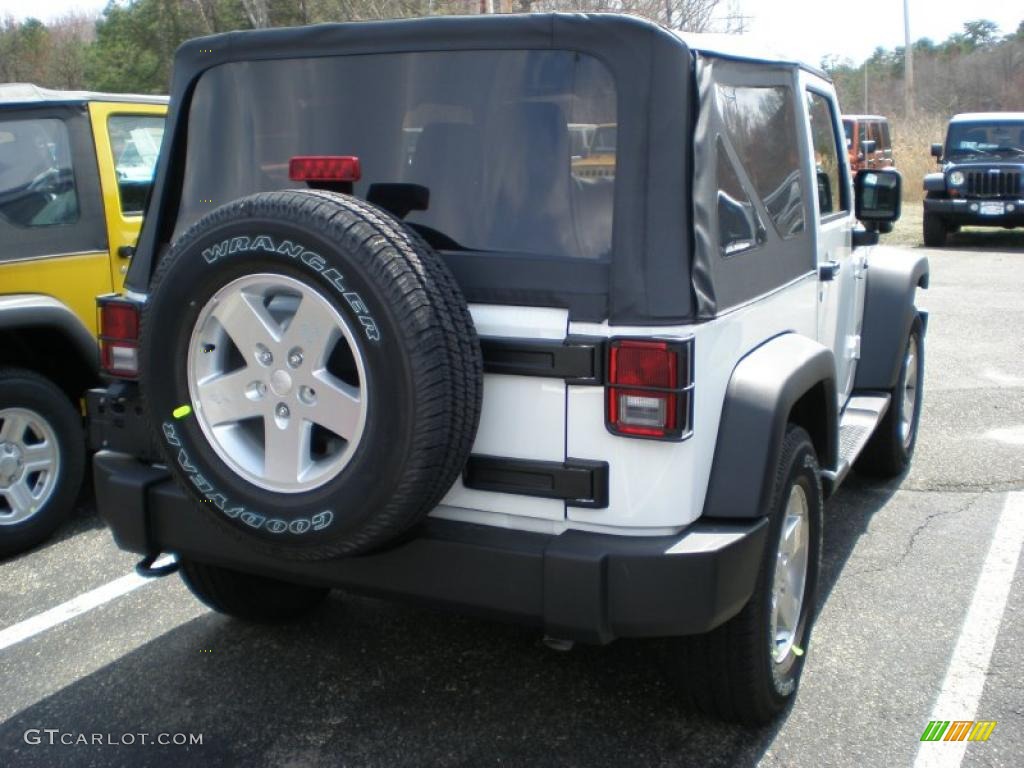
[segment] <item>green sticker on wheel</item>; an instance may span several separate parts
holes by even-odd
[[[192,409],[190,405],[187,404],[179,406],[172,411],[172,415],[177,419],[181,419],[186,417],[192,413]]]

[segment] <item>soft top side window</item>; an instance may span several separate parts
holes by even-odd
[[[804,231],[804,205],[800,177],[800,151],[797,133],[792,89],[787,86],[735,86],[718,84],[716,88],[718,107],[725,130],[725,137],[732,148],[742,170],[748,178],[755,194],[780,238],[789,239]]]
[[[54,118],[0,120],[0,221],[21,228],[57,227],[74,223],[80,218],[68,130],[63,120]]]
[[[729,256],[755,247],[764,242],[766,234],[760,215],[740,181],[738,174],[721,137],[716,142],[717,211],[719,232],[719,247],[722,255]]]

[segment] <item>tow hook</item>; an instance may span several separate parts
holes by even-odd
[[[147,555],[147,556],[135,566],[135,570],[138,575],[144,578],[157,578],[171,575],[179,569],[179,565],[174,556],[169,554],[161,557],[159,553]],[[160,563],[156,564],[159,558]]]

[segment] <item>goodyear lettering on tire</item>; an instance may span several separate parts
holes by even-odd
[[[208,501],[228,518],[240,520],[250,527],[277,535],[287,534],[301,535],[311,531],[321,531],[333,524],[334,514],[331,510],[324,510],[309,518],[299,518],[288,521],[278,518],[270,518],[260,513],[232,503],[228,497],[214,486],[206,477],[201,474],[192,462],[177,433],[174,424],[165,421],[162,425],[162,431],[168,444],[176,450],[176,461],[199,492]]]

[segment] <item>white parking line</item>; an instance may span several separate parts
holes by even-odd
[[[1024,541],[1024,493],[1014,492],[1008,494],[956,645],[937,701],[930,716],[931,720],[974,720],[983,690],[988,668]],[[968,742],[964,741],[921,742],[914,768],[955,768],[961,764]]]
[[[154,580],[130,573],[39,614],[24,620],[12,626],[0,631],[0,651],[19,643],[130,592]],[[165,555],[154,562],[154,568],[173,562],[173,556]]]

